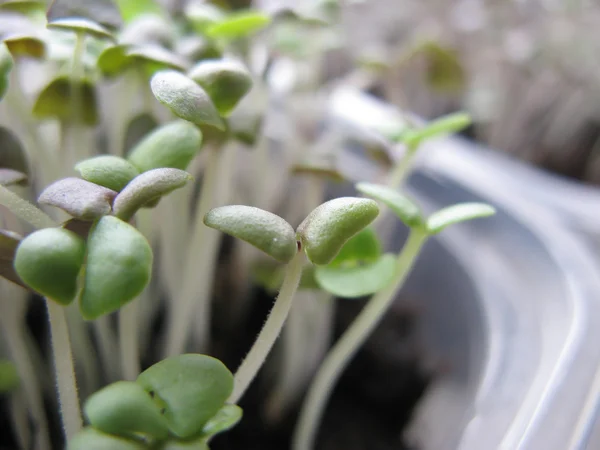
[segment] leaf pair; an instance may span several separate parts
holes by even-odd
[[[304,250],[311,261],[316,264],[327,264],[333,260],[345,242],[375,219],[379,211],[375,201],[349,197],[343,197],[326,202],[311,212],[295,232],[289,223],[277,215],[258,208],[240,205],[233,205],[216,208],[208,212],[203,220],[206,225],[246,241],[281,262],[289,262],[300,249]]]
[[[209,356],[194,354],[186,354],[166,359],[152,366],[139,375],[135,382],[122,381],[111,384],[92,395],[85,403],[84,412],[92,428],[86,429],[73,439],[68,448],[72,450],[87,448],[97,441],[107,441],[112,438],[118,443],[122,437],[134,438],[140,435],[158,444],[165,443],[158,448],[177,448],[178,444],[188,444],[195,448],[205,448],[205,443],[211,436],[231,428],[241,419],[242,411],[238,406],[224,404],[233,389],[233,374],[218,360]],[[123,442],[133,445],[137,443],[133,440]]]
[[[79,288],[78,280],[85,261],[85,272],[83,276],[83,288],[80,299],[80,310],[84,319],[91,320],[117,310],[140,294],[150,280],[153,256],[150,246],[144,237],[132,226],[113,216],[103,216],[91,229],[86,243],[82,238],[73,232],[62,228],[48,228],[36,231],[22,240],[17,249],[14,260],[14,267],[20,278],[30,287],[41,294],[63,305],[69,305],[76,296]]]
[[[425,218],[420,209],[413,201],[396,190],[386,186],[368,183],[359,183],[355,186],[358,191],[383,203],[391,209],[400,219],[404,223],[411,228],[420,229],[431,236],[442,231],[447,227],[454,224],[471,220],[490,216],[495,213],[495,209],[489,205],[482,203],[464,203],[451,206],[444,208]]]

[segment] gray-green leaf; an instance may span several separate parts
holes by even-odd
[[[193,179],[189,173],[178,169],[168,168],[161,168],[147,171],[134,178],[116,197],[113,204],[113,210],[115,215],[125,221],[129,220],[135,214],[137,210],[149,203],[158,199],[176,189],[180,188]]]
[[[111,206],[117,194],[115,191],[79,178],[69,177],[55,182],[48,186],[40,195],[38,199],[38,203],[57,207],[65,211],[73,217],[84,220],[94,220],[111,212]]]
[[[200,150],[202,142],[202,135],[198,127],[186,121],[178,120],[161,126],[154,130],[142,139],[128,154],[127,159],[142,172],[158,168],[173,168],[183,170],[187,169],[188,165]]]
[[[197,125],[209,125],[221,130],[225,130],[225,125],[209,96],[196,82],[181,73],[171,70],[164,70],[156,73],[151,80],[151,88],[153,93],[158,100],[165,105],[176,115]]]
[[[219,112],[224,117],[228,116],[238,103],[250,90],[253,83],[251,75],[247,68],[240,61],[222,59],[202,60],[197,64],[188,72],[188,76],[196,82],[208,93]]]
[[[297,244],[294,231],[290,224],[280,217],[267,211],[253,207],[241,205],[229,205],[213,209],[204,216],[204,223],[208,226],[248,242],[277,260],[283,262],[289,262],[297,252]]]
[[[311,212],[297,228],[297,234],[308,257],[314,264],[321,265],[329,264],[337,255],[345,243],[357,233],[367,226],[377,217],[379,210],[377,203],[372,200],[353,197],[342,197],[324,203]]]

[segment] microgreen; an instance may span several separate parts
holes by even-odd
[[[9,392],[19,381],[27,397],[27,413],[35,422],[34,450],[49,449],[50,437],[41,386],[34,372],[43,372],[28,357],[24,323],[32,293],[42,295],[47,307],[60,416],[68,450],[208,450],[211,439],[244,419],[237,403],[257,376],[289,317],[283,337],[283,365],[264,403],[268,421],[283,415],[284,406],[297,400],[330,344],[336,296],[346,298],[371,297],[363,313],[332,349],[309,392],[296,434],[297,450],[307,449],[333,384],[347,362],[382,317],[428,239],[453,224],[490,215],[494,209],[482,204],[453,205],[427,216],[416,204],[398,190],[420,145],[437,136],[456,132],[469,125],[469,117],[462,113],[444,117],[425,125],[404,124],[367,146],[364,152],[388,168],[394,161],[386,146],[390,140],[407,150],[404,158],[391,171],[388,186],[360,183],[356,190],[370,198],[345,197],[324,201],[329,182],[348,183],[341,146],[349,136],[337,126],[320,135],[327,89],[320,89],[324,52],[341,46],[336,21],[341,11],[334,2],[284,8],[270,14],[258,9],[229,10],[223,2],[188,1],[171,8],[156,0],[54,0],[48,8],[44,1],[12,0],[0,4],[0,117],[8,122],[0,125],[0,262],[1,318],[13,364],[0,361],[0,391]],[[226,326],[236,330],[251,303],[234,296],[235,288],[248,293],[251,279],[277,297],[258,337],[233,375],[220,360],[193,351],[212,351],[212,334],[227,335],[227,329],[211,334],[213,285],[224,278],[220,239],[224,233],[252,245],[236,247],[228,257],[235,270],[223,298],[231,315]],[[465,78],[457,58],[445,47],[427,40],[407,54],[424,56],[431,87],[443,89],[460,87]],[[374,222],[384,205],[410,228],[409,238],[400,254],[385,253]],[[281,83],[286,67],[293,67],[294,76]],[[379,73],[393,67],[390,61],[372,71]],[[165,327],[155,326],[164,315]],[[83,383],[76,377],[82,367]]]
[[[441,231],[447,226],[469,220],[486,217],[494,214],[494,209],[488,205],[477,203],[455,205],[441,210],[425,219],[417,206],[409,199],[390,187],[365,183],[356,184],[357,190],[385,203],[411,230],[402,250],[395,258],[384,256],[376,264],[381,266],[363,271],[361,275],[365,284],[374,283],[383,277],[386,281],[380,284],[380,288],[330,351],[319,369],[306,397],[294,435],[293,446],[295,450],[305,450],[312,447],[318,425],[328,398],[340,374],[380,321],[391,305],[397,293],[410,273],[422,248],[430,236]],[[330,288],[333,294],[339,291],[343,294],[359,293],[361,285],[355,284],[359,276],[351,271],[326,271],[325,278],[321,280],[323,287]]]

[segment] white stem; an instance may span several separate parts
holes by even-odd
[[[118,349],[116,339],[110,325],[110,316],[104,315],[93,321],[93,325],[94,333],[98,342],[101,363],[105,374],[110,382],[115,381],[119,378],[118,362],[117,359]]]
[[[299,284],[306,259],[303,251],[300,250],[288,265],[282,287],[271,311],[252,348],[238,369],[234,377],[234,389],[228,400],[229,403],[237,403],[244,393],[264,363],[284,325],[292,305],[293,299]]]
[[[327,355],[316,376],[310,388],[303,404],[293,437],[293,450],[309,450],[313,448],[316,434],[328,400],[337,380],[349,362],[371,334],[393,302],[397,293],[401,287],[413,266],[420,251],[427,238],[426,234],[419,230],[413,230],[410,235],[407,242],[398,257],[396,274],[392,282],[386,287],[373,296],[358,316]]]
[[[6,207],[14,214],[21,219],[29,223],[34,227],[39,229],[43,228],[54,227],[58,225],[53,219],[40,210],[5,187],[0,185],[0,205],[4,205]]]
[[[119,336],[121,351],[121,364],[124,380],[130,381],[134,381],[140,373],[140,359],[138,342],[137,325],[138,321],[137,319],[140,297],[129,303],[120,309],[119,314]]]
[[[10,394],[10,413],[11,419],[18,443],[20,448],[24,450],[31,448],[31,437],[29,429],[27,408],[25,406],[25,402],[23,398],[23,392],[17,391]]]
[[[10,353],[12,361],[14,361],[32,420],[35,432],[34,441],[34,446],[35,450],[45,450],[50,448],[48,425],[44,410],[42,390],[36,377],[36,369],[27,346],[25,335],[25,328],[22,322],[22,318],[16,317],[4,309],[6,307],[12,307],[11,303],[18,300],[17,298],[1,298],[2,310],[0,318],[2,332]],[[26,301],[25,297],[21,300]]]
[[[206,229],[204,246],[205,250],[203,265],[198,273],[196,300],[195,321],[192,329],[193,341],[197,349],[203,350],[208,348],[210,341],[210,328],[212,313],[212,296],[219,250],[223,234],[213,229]],[[213,205],[214,207],[226,205],[232,196],[235,164],[235,156],[237,152],[237,144],[232,142],[228,144],[221,150],[222,154],[219,165],[219,172]]]
[[[197,290],[200,266],[204,266],[205,236],[209,228],[204,225],[203,218],[210,208],[213,202],[215,188],[217,183],[219,156],[219,148],[210,147],[206,149],[208,153],[199,200],[197,207],[192,237],[188,250],[188,255],[185,266],[183,268],[184,274],[182,280],[183,285],[169,317],[169,327],[167,331],[167,343],[165,356],[173,356],[183,352],[188,337],[193,315],[194,302],[197,298],[196,294]]]
[[[64,433],[67,440],[73,437],[82,427],[82,420],[75,374],[68,328],[64,308],[50,299],[46,299],[50,326],[54,359],[57,386]]]
[[[76,366],[81,367],[82,377],[79,388],[85,394],[93,392],[100,386],[99,367],[98,362],[95,356],[95,350],[88,331],[86,322],[84,322],[80,314],[76,302],[73,302],[65,309],[69,331],[71,335],[72,349]]]

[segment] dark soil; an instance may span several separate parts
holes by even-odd
[[[389,313],[365,346],[356,356],[340,380],[329,403],[319,432],[317,450],[401,450],[410,448],[403,440],[403,430],[415,406],[431,379],[431,375],[421,368],[420,357],[414,334],[415,315],[406,308],[397,307]],[[239,404],[244,408],[244,418],[233,430],[215,439],[211,445],[212,450],[282,450],[290,448],[290,439],[298,412],[298,407],[286,417],[281,418],[280,425],[269,429],[261,419],[261,400],[266,396],[260,375]],[[256,300],[252,312],[240,334],[229,341],[232,345],[216,346],[231,350],[223,354],[216,354],[233,370],[247,351],[265,319],[272,301],[262,290],[256,290],[253,296]],[[335,333],[337,339],[364,305],[364,301],[339,301]]]

